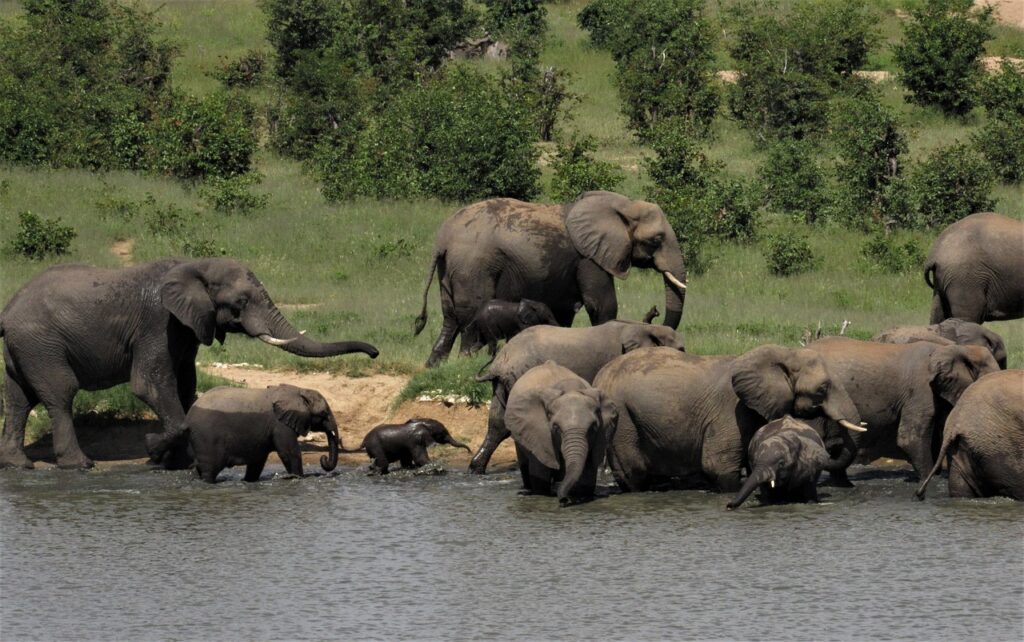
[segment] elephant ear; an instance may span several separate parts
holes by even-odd
[[[539,309],[539,303],[525,299],[520,301],[517,308],[516,319],[518,323],[524,327],[528,327],[541,324],[544,322]]]
[[[652,347],[661,345],[660,343],[650,330],[650,326],[642,324],[629,324],[624,329],[620,336],[622,347],[622,351],[624,354],[643,347]]]
[[[507,402],[505,416],[506,427],[517,443],[528,451],[547,467],[556,470],[560,468],[548,414],[548,405],[562,394],[558,390],[537,387],[522,392],[514,390]]]
[[[565,215],[565,224],[573,244],[580,254],[594,261],[604,270],[619,278],[625,278],[631,265],[632,245],[630,234],[630,225],[623,214],[632,202],[627,198],[616,193],[601,191],[585,192],[577,201],[567,207]]]
[[[789,350],[779,346],[763,346],[754,349],[739,357],[733,363],[731,369],[731,379],[734,392],[744,404],[766,420],[770,421],[791,413],[794,397],[790,369],[787,364]]]
[[[207,285],[200,272],[191,264],[184,264],[171,269],[164,278],[160,288],[161,303],[177,320],[191,329],[201,343],[208,346],[212,344],[215,337],[216,327],[216,312],[214,303],[207,290]]]
[[[932,387],[937,394],[951,405],[955,405],[964,391],[976,380],[977,374],[971,366],[961,346],[944,346],[933,351],[929,363],[929,374]]]
[[[308,399],[304,396],[299,388],[287,385],[280,385],[270,388],[274,414],[279,422],[285,425],[299,435],[307,434],[312,417],[311,407]]]

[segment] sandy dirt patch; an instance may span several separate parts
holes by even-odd
[[[135,241],[132,239],[115,241],[109,248],[110,252],[117,257],[123,266],[129,266],[134,263],[133,252]]]

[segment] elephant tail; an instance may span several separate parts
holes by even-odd
[[[925,282],[928,286],[928,287],[934,291],[935,287],[934,281],[934,277],[936,265],[935,261],[930,259],[925,265],[923,274]]]
[[[425,327],[428,315],[427,309],[429,292],[439,262],[443,257],[443,252],[441,253],[435,253],[430,267],[424,288],[422,299],[422,307],[419,316],[415,319],[414,326],[414,336],[418,336]]]
[[[926,488],[932,478],[940,469],[947,456],[948,448],[960,439],[960,435],[955,435],[943,444],[937,457],[936,462],[933,468],[915,492],[915,497],[920,501],[924,500]]]
[[[357,453],[366,453],[366,446],[362,445],[355,449],[350,449],[343,447],[339,447],[339,452],[342,453],[354,454]]]

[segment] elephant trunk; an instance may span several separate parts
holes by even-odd
[[[262,311],[243,318],[243,326],[248,334],[299,356],[319,358],[361,352],[373,358],[377,357],[378,351],[375,347],[367,343],[355,341],[346,341],[326,343],[319,342],[307,337],[288,322],[268,297]]]
[[[562,505],[569,503],[569,496],[580,479],[586,464],[589,448],[585,435],[571,435],[563,438],[561,449],[565,468],[565,473],[558,490],[557,497]]]
[[[753,492],[759,485],[767,482],[772,479],[771,471],[766,467],[756,466],[748,477],[739,491],[727,505],[727,510],[732,510],[740,506]]]
[[[451,437],[448,437],[447,444],[457,448],[461,448],[464,449],[468,452],[473,453],[472,449],[468,445],[458,441]]]
[[[838,457],[829,457],[828,461],[823,465],[823,469],[829,472],[839,472],[844,471],[853,463],[858,451],[858,446],[851,436],[849,431],[840,427],[839,430],[843,444],[843,448]]]
[[[655,257],[655,267],[662,273],[664,282],[666,311],[663,324],[676,330],[681,320],[686,292],[686,272],[681,253],[677,243],[673,248],[666,240],[661,253]]]
[[[849,431],[859,429],[860,417],[856,407],[852,400],[841,386],[834,384],[826,401],[821,408],[827,418],[839,424],[839,430],[843,444],[843,451],[836,457],[831,459],[824,469],[830,472],[844,470],[852,464],[857,454],[859,447]]]
[[[340,439],[338,431],[338,427],[333,415],[330,414],[329,425],[325,432],[327,436],[329,447],[329,454],[320,458],[320,464],[323,469],[328,472],[333,471],[337,466],[340,443]]]

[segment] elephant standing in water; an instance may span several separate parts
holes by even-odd
[[[1024,222],[994,213],[977,213],[966,217],[948,226],[933,243],[925,264],[924,275],[926,283],[933,291],[930,323],[935,324],[949,318],[958,318],[977,323],[986,321],[1024,318]]]
[[[398,460],[405,469],[418,468],[431,463],[427,448],[433,444],[446,444],[471,452],[470,447],[456,440],[442,423],[433,418],[411,418],[402,424],[382,424],[375,427],[368,432],[357,449],[341,449],[346,453],[366,452],[381,475],[389,473],[389,464]]]
[[[675,330],[680,321],[684,304],[686,275],[681,248],[664,212],[654,204],[631,200],[614,192],[586,192],[575,202],[564,206],[528,203],[506,198],[489,200],[464,207],[445,221],[438,232],[424,292],[422,309],[415,323],[415,334],[422,332],[427,318],[427,299],[435,271],[439,279],[443,325],[426,365],[431,368],[447,357],[457,337],[462,334],[461,352],[466,353],[480,341],[468,327],[478,309],[490,299],[517,300],[528,298],[547,304],[561,326],[570,326],[581,303],[586,308],[593,326],[616,318],[618,309],[613,277],[625,278],[631,266],[654,269],[663,274],[666,302],[665,325]]]
[[[966,390],[949,416],[945,427],[942,445],[936,463],[915,494],[918,499],[923,499],[926,487],[945,461],[949,474],[948,489],[950,497],[977,497],[1006,496],[1024,502],[1024,370],[1008,370],[984,376]]]
[[[937,324],[926,326],[898,326],[876,334],[870,341],[898,344],[920,341],[927,341],[941,345],[979,345],[988,348],[1001,369],[1007,369],[1007,351],[1004,341],[1000,335],[979,324],[956,318],[949,318]]]
[[[129,381],[133,392],[151,407],[163,423],[164,433],[147,435],[147,449],[152,460],[177,469],[190,465],[183,433],[185,415],[195,399],[196,383],[195,357],[200,343],[210,346],[215,338],[223,343],[226,333],[243,333],[302,357],[324,357],[360,352],[376,358],[378,350],[370,344],[352,341],[321,343],[304,336],[283,317],[260,282],[244,265],[231,259],[217,258],[193,260],[167,259],[121,269],[104,269],[81,265],[53,266],[24,285],[0,313],[0,334],[4,339],[6,416],[0,446],[0,465],[32,468],[23,445],[26,420],[31,409],[41,401],[51,416],[57,465],[66,468],[87,468],[94,465],[79,448],[72,420],[72,402],[78,390],[98,390]]]
[[[607,394],[619,410],[618,424],[608,450],[608,462],[621,489],[629,491],[644,491],[668,485],[678,487],[712,487],[721,492],[737,492],[740,488],[741,472],[747,462],[747,446],[754,433],[767,422],[789,414],[800,418],[827,417],[850,430],[861,430],[857,410],[842,384],[832,377],[822,358],[811,350],[768,345],[756,348],[738,357],[727,356],[699,357],[663,348],[643,348],[618,357],[599,371],[593,385]],[[849,466],[857,450],[846,430],[837,429],[829,422],[824,440],[830,452],[836,452],[835,467]]]

